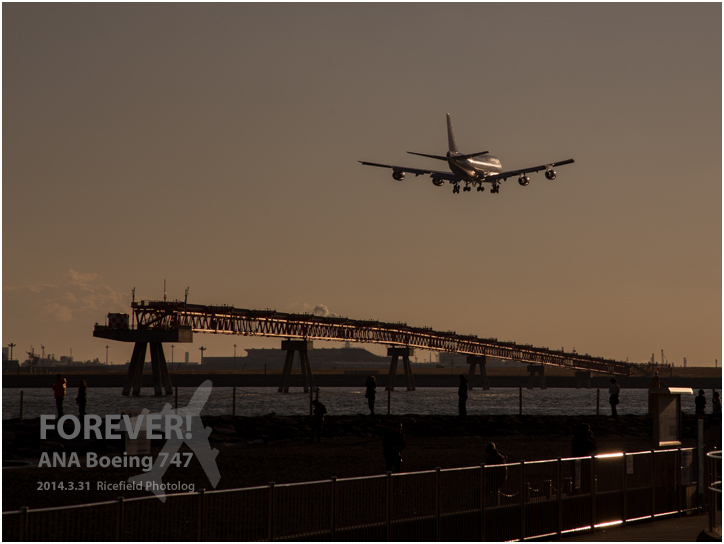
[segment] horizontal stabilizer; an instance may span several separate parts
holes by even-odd
[[[407,153],[420,156],[431,158],[439,160],[447,161],[449,159],[445,156],[442,156],[425,154],[413,152],[407,152]]]

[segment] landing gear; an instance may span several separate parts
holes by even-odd
[[[469,192],[471,191],[471,187],[467,185],[463,188],[464,193],[465,192]]]
[[[460,188],[459,184],[455,184],[453,189],[453,193],[455,194],[460,192]]]
[[[491,189],[491,193],[499,193],[499,185],[497,184],[493,184],[493,186]]]
[[[481,185],[477,187],[477,191],[481,192],[484,191],[484,187]]]

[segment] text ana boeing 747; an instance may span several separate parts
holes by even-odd
[[[396,180],[403,180],[406,172],[416,176],[430,174],[434,186],[443,186],[446,180],[453,185],[453,193],[460,193],[460,183],[464,183],[463,191],[472,191],[472,186],[476,186],[478,191],[484,191],[484,183],[491,183],[491,193],[498,193],[501,180],[505,182],[509,177],[518,176],[519,185],[526,186],[530,183],[530,179],[526,174],[545,170],[546,179],[551,180],[556,179],[556,173],[552,168],[573,163],[572,159],[517,170],[503,171],[500,160],[488,154],[488,151],[469,154],[463,154],[459,152],[453,130],[449,112],[447,118],[447,123],[449,150],[446,156],[433,155],[411,152],[407,153],[445,161],[447,162],[451,171],[447,172],[382,164],[360,161],[363,165],[367,165],[393,169],[392,177]]]

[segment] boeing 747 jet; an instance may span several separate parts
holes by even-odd
[[[393,169],[392,177],[399,181],[404,179],[406,172],[417,176],[430,174],[434,186],[443,186],[447,180],[453,187],[453,193],[459,193],[461,184],[466,192],[471,191],[474,185],[478,191],[484,191],[484,183],[491,183],[491,193],[499,193],[500,181],[506,181],[509,177],[518,176],[519,185],[526,186],[530,183],[530,179],[526,174],[545,170],[546,179],[551,180],[556,179],[555,167],[573,163],[572,159],[517,170],[503,171],[501,162],[486,151],[469,154],[463,154],[459,152],[453,130],[449,112],[447,118],[447,123],[449,150],[446,156],[433,155],[411,152],[407,153],[445,161],[449,164],[450,172],[413,168],[360,161],[363,165],[367,165]]]

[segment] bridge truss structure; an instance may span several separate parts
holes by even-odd
[[[476,356],[485,356],[538,365],[546,365],[625,376],[629,376],[639,368],[634,364],[593,356],[554,350],[475,336],[459,335],[452,331],[442,332],[424,327],[412,327],[402,323],[388,323],[339,317],[322,317],[309,314],[296,314],[282,313],[271,310],[256,310],[240,309],[229,306],[205,306],[176,301],[140,301],[132,304],[137,330],[142,331],[167,331],[190,330],[194,333],[205,333],[250,336],[278,337],[287,339],[336,341],[383,344],[392,347],[406,347]]]

